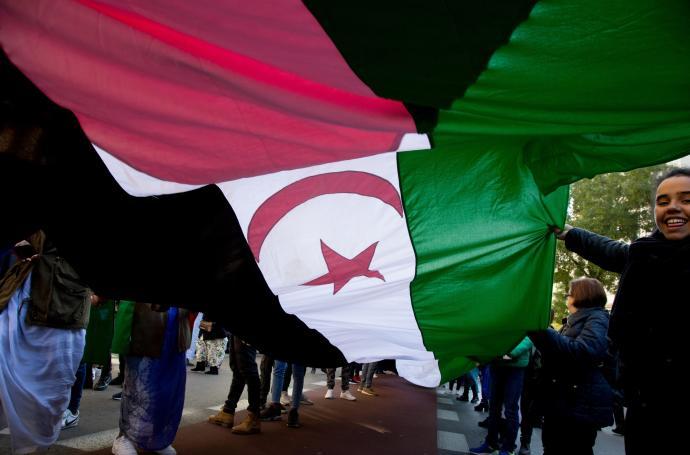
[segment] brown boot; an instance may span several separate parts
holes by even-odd
[[[239,424],[233,427],[232,428],[232,433],[237,434],[246,435],[253,434],[261,432],[261,423],[258,416],[252,412],[248,412],[248,413],[244,420]]]
[[[233,427],[234,423],[234,413],[228,413],[221,409],[217,414],[209,417],[207,422],[211,423],[229,428]]]

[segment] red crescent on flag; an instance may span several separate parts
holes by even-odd
[[[342,171],[311,176],[292,183],[271,196],[261,204],[254,214],[249,224],[247,237],[249,245],[257,262],[259,262],[259,253],[266,237],[277,223],[288,213],[296,207],[318,196],[329,194],[347,193],[376,198],[395,209],[402,218],[403,214],[402,201],[397,190],[388,180],[373,174],[357,171]]]

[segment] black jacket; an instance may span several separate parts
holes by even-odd
[[[211,331],[206,331],[200,328],[199,333],[199,337],[206,341],[217,339],[222,339],[228,337],[228,333],[220,323],[215,321],[211,319],[207,319],[207,315],[205,313],[201,321],[208,321],[213,323]]]
[[[612,390],[604,375],[604,368],[607,357],[607,332],[610,315],[602,308],[584,308],[569,316],[560,333],[551,328],[545,331],[531,333],[530,337],[542,356],[542,406],[545,415],[572,420],[600,427],[607,426],[613,423],[612,407],[613,401]]]
[[[670,241],[657,231],[650,236],[638,239],[629,245],[575,227],[566,235],[566,248],[607,270],[622,273],[612,312],[609,337],[620,358],[620,381],[627,403],[652,405],[659,400],[666,400],[658,389],[661,385],[667,390],[682,390],[680,364],[687,339],[681,332],[677,317],[685,311],[687,296],[684,286],[690,282],[690,239]]]
[[[47,240],[43,252],[35,262],[32,274],[30,305],[27,314],[27,322],[31,324],[66,329],[86,329],[89,320],[91,291],[81,280],[79,276],[66,260],[58,254],[56,250]]]
[[[142,356],[158,358],[162,352],[168,316],[166,307],[137,302],[135,305],[132,323],[131,336],[128,355],[133,356]],[[191,332],[188,317],[188,310],[178,308],[177,321],[177,352],[182,353],[189,348],[191,340]]]

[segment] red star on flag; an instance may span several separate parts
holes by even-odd
[[[369,268],[375,252],[378,242],[374,243],[351,259],[346,258],[335,251],[321,240],[321,245],[322,253],[328,269],[327,273],[303,285],[311,286],[327,284],[333,284],[334,288],[333,293],[334,295],[341,289],[351,280],[356,277],[361,276],[372,278],[378,278],[385,282],[383,275],[377,270],[372,270]]]

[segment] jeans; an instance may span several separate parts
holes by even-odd
[[[72,414],[76,414],[78,411],[80,406],[80,402],[82,397],[83,389],[87,371],[87,367],[86,363],[81,362],[77,370],[75,375],[76,377],[71,389],[70,400],[68,406],[68,408]],[[88,373],[91,373],[90,368]]]
[[[295,410],[295,413],[299,409],[302,396],[305,375],[306,371],[306,367],[303,365],[294,363],[292,364],[293,376],[293,386],[292,397],[291,410]]]
[[[492,446],[498,445],[502,451],[512,452],[515,450],[519,424],[519,402],[523,385],[525,368],[501,366],[491,366],[491,399],[489,403],[489,421],[488,434],[486,440]],[[501,428],[501,417],[502,409],[505,416],[505,428]],[[501,441],[499,445],[499,432]]]
[[[489,401],[491,398],[491,376],[489,364],[479,367],[481,382],[481,387],[482,401]]]
[[[288,391],[293,373],[292,367],[292,363],[287,363],[283,382],[282,391],[286,392]]]
[[[376,370],[377,362],[373,362],[369,363],[362,364],[362,374],[361,383],[364,387],[371,388],[374,374]]]
[[[341,387],[343,392],[349,390],[350,369],[348,365],[342,367],[341,372]],[[335,376],[336,368],[329,368],[326,370],[327,380],[327,387],[330,391],[335,388]]]
[[[464,386],[462,397],[469,397],[469,392],[471,389],[473,398],[478,398],[478,385],[477,376],[478,370],[474,369],[461,376],[460,380],[460,384]]]
[[[273,373],[273,381],[271,393],[271,403],[279,403],[281,394],[285,380],[285,377],[288,363],[280,360],[275,360],[274,364]]]

